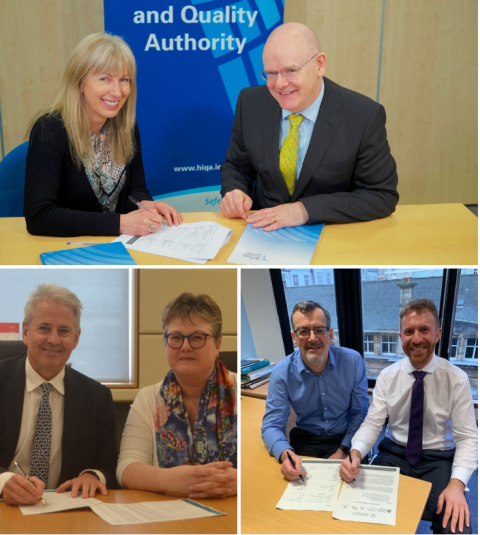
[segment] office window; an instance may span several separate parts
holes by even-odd
[[[299,286],[298,281],[298,276],[299,275],[295,274],[293,276],[293,285],[294,287],[298,287]]]
[[[337,317],[335,297],[335,289],[334,284],[327,284],[327,274],[333,278],[333,270],[314,270],[313,279],[323,283],[307,286],[300,286],[288,287],[284,286],[285,297],[287,305],[289,320],[293,309],[298,302],[308,300],[312,300],[317,302],[329,312],[331,319],[331,327],[334,331],[333,340],[333,344],[338,346],[338,334]],[[298,275],[293,275],[294,279],[300,275],[304,275],[306,277],[310,277],[310,270],[303,270],[297,269]]]
[[[364,334],[364,353],[374,353],[374,335],[372,334]]]
[[[453,337],[452,340],[450,356],[451,359],[455,359],[457,358],[458,342],[458,337]]]
[[[465,359],[478,359],[477,348],[478,339],[474,338],[468,338],[467,341],[465,352]]]
[[[39,283],[52,282],[69,289],[77,295],[83,306],[81,317],[81,334],[77,348],[72,352],[69,362],[78,371],[101,382],[125,384],[133,381],[133,362],[132,340],[133,334],[130,329],[129,315],[133,306],[133,283],[129,269],[56,269],[42,268],[40,269],[1,269],[0,274],[0,323],[12,323],[19,324],[19,338],[20,340],[25,306],[29,295]]]
[[[472,391],[472,396],[477,397],[478,389],[478,275],[475,269],[467,268],[461,270],[454,320],[452,328],[452,343],[450,349],[450,358],[455,365],[459,367],[468,375]]]
[[[383,335],[382,337],[381,348],[382,346],[381,352],[382,354],[387,355],[391,354],[394,355],[396,351],[396,347],[397,337],[393,335]]]
[[[373,351],[364,351],[365,362],[368,377],[372,379],[376,378],[384,368],[390,365],[395,361],[405,357],[398,333],[400,329],[399,312],[406,303],[415,298],[426,297],[433,299],[439,308],[442,283],[442,271],[421,269],[395,268],[386,268],[382,269],[374,269],[362,270],[362,281],[361,285],[363,317],[363,331],[378,340],[377,345],[373,344]]]
[[[304,275],[304,280],[305,286],[309,286],[309,275]]]

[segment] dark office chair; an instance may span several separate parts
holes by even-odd
[[[27,352],[27,348],[24,343],[20,340],[0,340],[0,360],[4,360],[10,358],[21,356],[25,356]]]
[[[14,149],[5,156],[0,162],[0,189],[2,197],[2,201],[0,204],[0,217],[21,217],[23,216],[26,157],[29,142],[25,142]]]

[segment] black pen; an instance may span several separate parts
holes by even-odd
[[[348,454],[349,460],[352,465],[352,458],[350,450],[349,449]],[[356,480],[354,479],[351,481],[353,482]]]
[[[286,454],[287,453],[288,458],[294,469],[296,469],[295,463],[294,462],[289,452],[287,450]],[[305,482],[305,481],[302,475],[300,474],[299,476],[302,481]]]
[[[29,475],[25,473],[25,472],[19,464],[15,461],[14,464],[15,466],[23,477],[28,480],[31,484],[35,486],[33,482],[30,479]],[[46,505],[44,499],[42,498],[38,499],[45,505]]]

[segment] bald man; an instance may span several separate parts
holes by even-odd
[[[385,128],[386,118],[383,106],[364,96],[340,86],[325,77],[326,57],[320,50],[318,38],[310,28],[300,23],[288,23],[278,27],[271,33],[264,47],[262,76],[267,81],[266,85],[243,89],[238,98],[230,145],[222,168],[221,211],[226,218],[242,218],[255,227],[269,231],[281,228],[316,223],[345,223],[385,218],[393,212],[398,201],[396,164],[390,152]],[[249,209],[259,210],[247,216]]]

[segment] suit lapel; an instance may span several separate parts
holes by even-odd
[[[13,458],[19,437],[22,418],[26,377],[25,372],[25,366],[26,356],[16,362],[10,371],[9,377],[5,382],[3,405],[5,408],[5,428],[6,434],[1,466],[8,467]]]
[[[292,197],[291,202],[297,201],[301,196],[301,194],[312,178],[315,171],[322,160],[338,128],[342,121],[340,101],[333,85],[328,79],[324,78],[325,88],[324,96],[319,111],[310,142],[294,192]]]
[[[76,445],[78,442],[77,438],[80,432],[79,424],[82,420],[81,386],[78,385],[74,374],[70,368],[66,365],[64,378],[65,386],[64,415],[62,442],[62,463],[59,484],[62,484],[68,478],[64,475],[71,472],[70,467],[74,465],[76,453]]]
[[[280,172],[279,165],[279,157],[280,123],[282,115],[282,110],[275,99],[269,95],[268,103],[265,108],[264,117],[265,127],[263,130],[263,137],[265,153],[265,158],[268,170],[284,203],[290,202],[290,195],[287,186]]]

